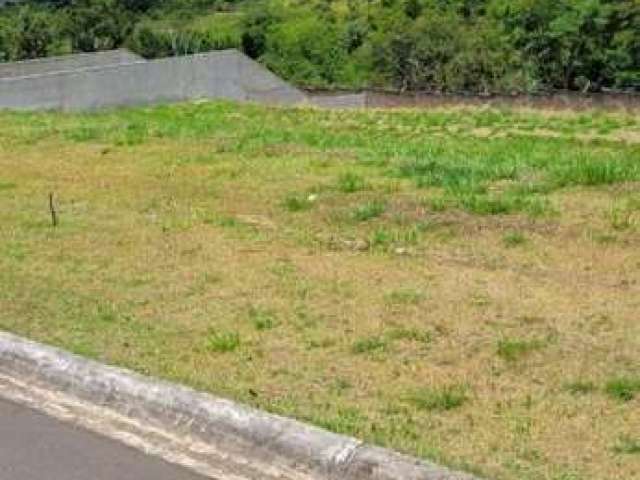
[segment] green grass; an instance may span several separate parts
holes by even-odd
[[[378,200],[374,200],[361,205],[355,208],[352,215],[354,220],[360,222],[365,222],[379,217],[386,211],[386,206],[384,202]]]
[[[236,332],[223,332],[211,331],[206,338],[206,349],[212,352],[221,353],[234,352],[240,345],[240,335]]]
[[[604,159],[605,160],[595,160],[587,158],[578,158],[566,163],[560,163],[554,166],[551,171],[552,182],[560,187],[572,185],[597,186],[602,185],[609,185],[638,179],[640,172],[640,166],[629,158],[625,161]]]
[[[433,335],[430,331],[421,329],[414,327],[395,327],[385,331],[384,334],[361,338],[354,342],[351,348],[352,353],[357,354],[373,354],[386,352],[393,348],[397,342],[412,342],[423,347],[428,347],[433,340]]]
[[[617,231],[626,231],[635,227],[640,218],[640,208],[637,207],[632,200],[625,202],[621,202],[613,205],[609,210],[608,214],[610,223],[612,228]]]
[[[367,187],[366,183],[363,177],[359,175],[352,172],[348,172],[343,174],[338,178],[337,183],[337,187],[340,192],[345,193],[353,193],[361,191],[366,189]]]
[[[396,289],[391,291],[387,293],[386,298],[389,303],[393,305],[403,305],[401,304],[415,305],[419,304],[425,297],[424,293],[420,290],[411,288],[404,288],[402,289]]]
[[[619,401],[628,402],[634,399],[640,392],[640,377],[619,377],[608,381],[605,386],[606,393],[611,397]]]
[[[578,380],[579,381],[570,382],[564,385],[566,390],[573,395],[586,395],[595,392],[597,388],[594,382],[590,381]]]
[[[410,396],[410,402],[420,410],[435,411],[447,411],[459,408],[469,400],[466,387],[459,385],[451,385],[439,389],[427,388],[419,390]]]
[[[217,224],[220,226],[228,228],[235,228],[240,226],[241,222],[236,219],[236,218],[228,216],[224,216],[224,217],[217,219]]]
[[[313,203],[310,196],[306,196],[299,194],[290,194],[284,199],[283,205],[285,209],[291,212],[300,212],[311,209],[313,205]]]
[[[385,338],[377,336],[373,336],[375,337],[370,337],[359,339],[353,344],[352,348],[352,352],[356,354],[361,354],[385,351],[388,347],[388,342]]]
[[[503,235],[503,241],[506,246],[511,247],[516,247],[525,244],[527,240],[526,236],[522,232],[514,231],[509,231]]]
[[[538,339],[502,339],[498,341],[497,348],[497,355],[506,361],[513,362],[522,358],[535,351],[542,349],[546,344],[546,342]]]
[[[143,25],[159,32],[173,32],[176,37],[193,32],[206,37],[209,44],[216,45],[220,48],[237,48],[241,47],[242,23],[243,14],[234,12],[221,12],[205,7],[196,7],[191,10],[185,8],[178,11],[156,11],[152,18],[144,20]]]
[[[640,439],[636,438],[625,437],[621,437],[613,449],[615,453],[627,455],[640,455]]]
[[[471,108],[379,111],[280,108],[219,102],[200,102],[85,113],[0,113],[0,328],[88,356],[332,429],[386,447],[501,480],[532,480],[634,478],[633,458],[613,451],[623,433],[640,421],[636,403],[640,391],[632,369],[637,349],[637,307],[635,273],[639,238],[640,122],[633,114],[591,112],[576,114]],[[62,223],[52,229],[46,197],[54,190]]]
[[[415,342],[427,346],[433,341],[433,334],[430,332],[425,330],[421,330],[417,328],[395,328],[387,332],[386,337],[391,341],[403,340]]]
[[[277,326],[277,320],[276,316],[273,311],[264,309],[257,307],[251,307],[249,310],[249,318],[257,330],[261,331],[266,330],[271,330]]]

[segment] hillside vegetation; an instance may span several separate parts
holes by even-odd
[[[370,87],[412,90],[488,93],[493,92],[513,93],[561,89],[599,91],[605,88],[640,90],[640,2],[636,0],[257,0],[231,1],[209,0],[56,0],[0,9],[0,59],[15,60],[71,51],[86,51],[127,46],[149,58],[233,47],[239,48],[298,85],[313,87]]]
[[[330,111],[200,102],[89,114],[0,113],[0,328],[56,345],[99,360],[176,381],[341,432],[500,480],[593,480],[632,479],[640,477],[640,321],[640,120],[637,116],[591,112],[581,114],[485,109],[410,111]],[[53,228],[47,199],[52,191],[60,224]]]

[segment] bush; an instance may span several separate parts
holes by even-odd
[[[293,18],[270,28],[267,33],[266,40],[266,51],[262,58],[269,67],[279,74],[300,84],[323,87],[339,84],[341,77],[341,72],[348,60],[346,50],[341,40],[341,33],[336,26],[327,22],[319,29],[317,18],[310,16],[304,18]]]
[[[400,90],[454,91],[472,91],[478,93],[487,93],[500,91],[527,90],[532,82],[518,52],[512,48],[498,25],[488,20],[471,24],[452,12],[441,12],[432,10],[419,18],[414,22],[398,21],[389,34],[383,33],[376,39],[375,64],[387,81]]]
[[[65,31],[69,38],[74,51],[91,52],[101,50],[115,49],[121,47],[133,29],[134,23],[134,18],[131,13],[125,10],[117,0],[73,0],[69,8]]]
[[[236,47],[237,40],[229,36],[218,36],[215,31],[177,30],[170,29],[166,30],[158,30],[142,23],[136,28],[127,43],[128,48],[146,58],[156,58],[191,54]]]
[[[640,3],[636,0],[377,0],[366,1],[306,0],[165,0],[53,0],[42,6],[5,7],[0,25],[0,61],[35,57],[55,53],[61,50],[88,51],[117,48],[124,44],[148,58],[194,53],[239,46],[252,58],[258,59],[284,78],[303,86],[329,88],[349,88],[376,87],[439,92],[465,92],[481,94],[527,92],[557,89],[596,91],[611,88],[640,91]]]
[[[20,8],[16,16],[15,20],[12,24],[6,23],[7,30],[3,36],[4,47],[6,59],[19,60],[28,59],[46,56],[52,47],[56,34],[56,22],[53,16],[47,11],[27,5]]]
[[[243,32],[241,38],[242,51],[252,58],[257,59],[263,55],[267,49],[267,32],[271,25],[272,25],[280,20],[270,8],[270,3],[265,1],[253,2],[244,17],[243,26]]]

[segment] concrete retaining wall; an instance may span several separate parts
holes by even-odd
[[[236,50],[228,50],[182,57],[177,57],[151,61],[83,68],[74,70],[0,79],[0,108],[33,110],[37,109],[80,110],[108,107],[181,101],[200,98],[224,98],[242,101],[257,101],[270,103],[291,104],[306,101],[306,96],[255,62]]]
[[[315,105],[324,108],[335,108],[342,109],[363,108],[367,107],[368,95],[366,92],[361,93],[337,93],[333,94],[329,93],[324,93],[310,94],[310,100]]]
[[[640,93],[608,92],[584,94],[576,92],[554,92],[536,95],[497,95],[487,96],[417,92],[396,93],[392,92],[376,91],[353,92],[343,91],[330,92],[326,91],[308,91],[310,102],[320,107],[333,108],[432,108],[467,105],[472,106],[483,106],[517,108],[522,107],[526,108],[568,110],[606,109],[617,110],[623,110],[634,112],[640,109]]]
[[[47,74],[94,67],[102,67],[140,62],[146,62],[143,58],[133,53],[126,50],[113,50],[100,52],[69,55],[54,57],[49,57],[18,62],[4,63],[0,63],[0,79],[26,76]]]

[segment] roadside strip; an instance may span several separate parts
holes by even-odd
[[[150,379],[122,369],[103,365],[66,352],[0,332],[0,395],[42,411],[52,416],[72,422],[203,474],[222,480],[475,480],[472,476],[456,472],[289,419],[270,414],[171,383]]]

